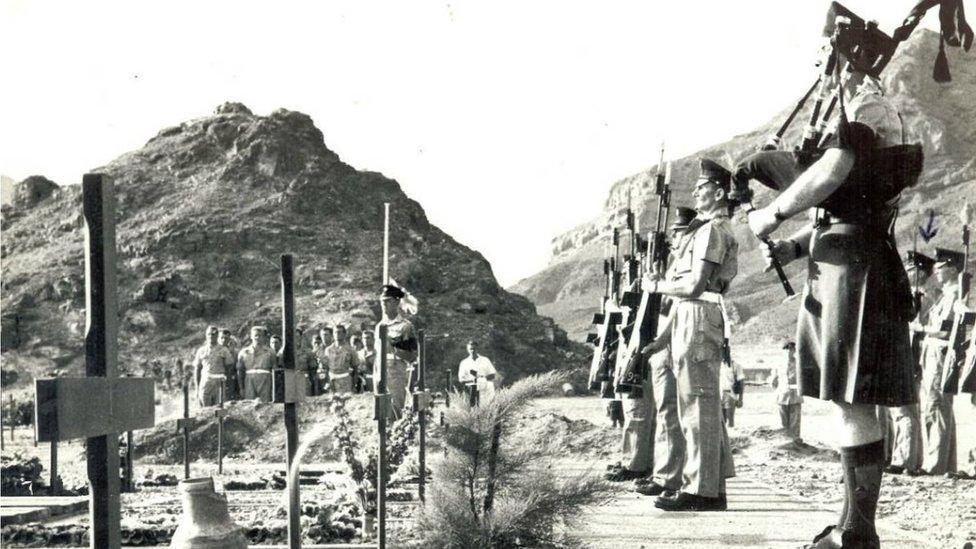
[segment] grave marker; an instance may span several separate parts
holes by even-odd
[[[421,501],[425,501],[426,467],[426,441],[427,413],[431,400],[430,394],[426,387],[426,343],[425,330],[421,329],[418,332],[418,369],[416,390],[413,395],[413,407],[418,416],[419,435],[418,452],[418,466],[419,470],[418,485],[418,496]]]
[[[183,393],[183,417],[177,420],[177,432],[182,433],[183,443],[183,451],[184,479],[190,479],[190,474],[189,440],[190,430],[195,420],[189,416],[189,387],[184,377],[182,385]]]
[[[301,545],[300,506],[299,485],[297,471],[292,474],[293,463],[298,446],[298,428],[296,403],[304,400],[304,383],[295,367],[294,295],[293,286],[293,255],[284,253],[281,257],[280,270],[282,294],[282,363],[283,369],[275,372],[273,392],[275,402],[283,403],[283,411],[286,434],[286,440],[288,492],[289,503],[287,512],[288,518],[288,537],[290,549],[298,549]]]
[[[154,380],[144,378],[117,378],[117,338],[118,324],[115,258],[115,203],[114,186],[106,176],[99,174],[85,174],[82,185],[83,210],[86,227],[86,297],[87,325],[85,342],[86,378],[61,377],[35,380],[35,427],[38,442],[47,442],[85,438],[90,510],[90,548],[113,549],[120,547],[119,433],[154,426]]]
[[[379,379],[374,391],[375,414],[374,418],[377,422],[378,438],[377,463],[377,544],[379,549],[386,549],[386,511],[387,455],[387,421],[391,403],[390,395],[387,389],[387,363],[388,327],[384,324],[380,324],[379,329],[380,348],[379,371]]]

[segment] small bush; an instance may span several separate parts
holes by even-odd
[[[28,458],[20,452],[16,452],[12,455],[0,456],[0,490],[5,496],[30,495],[32,485],[41,485],[40,475],[43,470],[40,460],[36,457]]]

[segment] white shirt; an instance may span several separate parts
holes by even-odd
[[[477,359],[472,360],[469,356],[460,362],[458,373],[458,378],[461,383],[476,381],[479,392],[490,394],[494,392],[494,382],[486,379],[487,375],[495,375],[497,372],[490,360],[483,355],[479,355]],[[477,379],[470,373],[473,369],[477,375]]]

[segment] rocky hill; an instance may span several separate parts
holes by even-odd
[[[283,109],[258,117],[241,104],[227,103],[212,115],[162,130],[143,147],[91,171],[109,174],[117,186],[118,255],[120,310],[120,368],[139,375],[155,360],[167,365],[192,356],[208,323],[228,327],[242,339],[252,324],[263,324],[280,331],[279,253],[295,253],[297,317],[299,325],[375,322],[380,314],[376,297],[381,280],[383,202],[392,203],[391,274],[421,301],[415,322],[432,334],[451,334],[429,342],[432,369],[457,368],[467,337],[479,338],[499,369],[509,379],[574,362],[575,344],[549,319],[538,316],[530,301],[500,288],[486,259],[429,223],[421,206],[406,196],[397,183],[377,173],[356,171],[326,147],[322,133],[307,115]],[[76,370],[83,364],[84,298],[83,223],[79,185],[60,186],[37,176],[18,184],[14,205],[2,208],[2,336],[4,369],[15,368],[35,375],[55,369]]]
[[[938,37],[933,31],[919,31],[901,47],[882,77],[886,91],[904,116],[908,140],[922,142],[926,156],[924,172],[918,186],[903,195],[900,219],[897,228],[901,250],[911,247],[915,215],[931,209],[937,213],[936,224],[942,227],[935,239],[920,249],[931,253],[934,245],[960,248],[960,229],[957,214],[964,200],[976,201],[976,60],[950,47],[953,82],[944,86],[931,79],[931,62],[938,48]],[[540,313],[554,318],[575,340],[582,340],[589,328],[588,323],[598,308],[603,289],[602,261],[612,226],[622,227],[628,199],[632,199],[642,230],[653,227],[656,203],[650,191],[657,165],[612,184],[601,216],[553,239],[551,264],[542,271],[515,284],[511,289],[535,302]],[[782,291],[774,274],[764,274],[757,240],[751,235],[740,211],[734,224],[740,246],[739,273],[730,292],[735,341],[744,344],[770,342],[794,332],[797,302],[781,303]],[[731,165],[756,149],[781,123],[793,105],[788,106],[779,116],[750,132],[672,162],[675,205],[690,205],[689,189],[697,174],[697,158],[704,155]],[[798,262],[786,268],[795,287],[801,287],[806,268]],[[795,143],[806,118],[802,113],[783,142]],[[789,234],[801,226],[803,222],[790,220],[779,234]],[[762,206],[772,198],[767,191],[758,191],[755,203]]]

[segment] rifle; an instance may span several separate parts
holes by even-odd
[[[965,310],[954,310],[948,348],[943,363],[942,391],[947,394],[958,394],[960,387],[960,376],[966,354],[965,346],[967,326],[973,325],[976,320],[976,313]],[[968,305],[971,275],[968,271],[970,255],[969,206],[966,202],[960,216],[963,222],[962,233],[962,238],[964,249],[964,261],[962,271],[959,275],[959,299],[964,306]]]
[[[601,390],[606,382],[612,379],[610,370],[612,366],[611,355],[617,336],[616,326],[622,321],[622,314],[618,307],[619,275],[617,271],[617,258],[619,254],[619,230],[614,227],[611,237],[611,243],[614,249],[614,255],[604,261],[606,277],[605,296],[601,313],[594,315],[593,322],[598,326],[595,338],[595,346],[590,368],[589,383],[591,390]]]
[[[616,391],[640,393],[646,374],[645,362],[641,357],[641,350],[657,336],[659,318],[662,307],[662,294],[640,291],[640,302],[635,314],[630,336],[620,357],[620,362],[615,380]],[[663,272],[666,267],[669,250],[665,233],[670,210],[671,191],[670,186],[670,169],[664,166],[664,149],[663,144],[655,182],[655,193],[658,197],[657,212],[655,220],[655,229],[649,236],[648,241],[650,249],[646,255],[647,267],[650,272]]]

